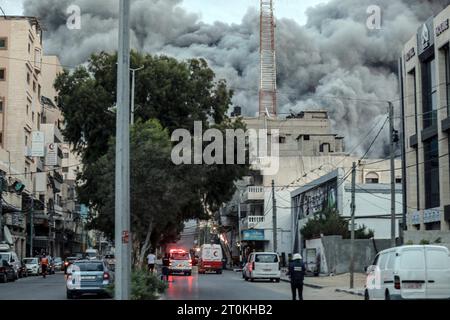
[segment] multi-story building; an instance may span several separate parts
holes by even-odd
[[[425,240],[432,242],[450,241],[450,173],[449,169],[450,93],[450,32],[449,28],[450,6],[437,15],[428,19],[423,25],[419,26],[417,33],[405,44],[400,61],[400,73],[404,130],[406,182],[406,202],[408,210],[408,230],[406,240],[415,243]]]
[[[354,161],[358,162],[359,157],[349,155],[344,152],[344,142],[342,137],[332,133],[330,120],[326,111],[306,111],[289,119],[272,119],[268,118],[252,119],[242,119],[247,125],[247,129],[268,129],[269,134],[271,129],[279,129],[279,155],[278,160],[279,168],[277,174],[265,175],[262,170],[252,170],[251,175],[238,183],[238,190],[233,199],[222,208],[220,221],[224,229],[228,231],[227,238],[231,244],[234,258],[239,255],[238,243],[241,247],[241,254],[254,250],[261,251],[265,250],[274,251],[273,221],[273,201],[272,182],[273,180],[277,211],[277,250],[285,262],[292,251],[292,225],[291,192],[339,168],[343,168],[348,171]],[[360,162],[361,180],[376,183],[390,183],[389,161],[368,160]],[[399,183],[402,178],[399,170],[396,174]]]
[[[0,169],[7,178],[9,186],[18,187],[18,190],[9,189],[4,195],[4,221],[12,233],[15,249],[21,257],[45,251],[53,255],[60,256],[66,254],[66,223],[70,228],[73,221],[72,211],[68,210],[69,201],[65,198],[71,194],[69,189],[74,188],[74,179],[66,183],[64,179],[63,164],[64,153],[72,154],[69,149],[63,152],[64,140],[62,133],[63,119],[60,111],[57,107],[57,93],[53,85],[55,80],[63,70],[57,56],[42,56],[42,29],[38,20],[32,17],[2,16],[0,20]]]

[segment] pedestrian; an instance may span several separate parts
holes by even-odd
[[[287,275],[289,275],[290,279],[292,294],[293,300],[296,300],[296,294],[298,290],[299,300],[303,300],[303,285],[305,272],[306,270],[305,265],[300,254],[297,253],[293,255],[293,258],[289,265],[288,271]]]
[[[167,252],[162,260],[162,281],[167,282],[168,282],[169,270],[170,262],[170,258]]]
[[[148,271],[150,271],[152,274],[154,271],[156,259],[156,256],[153,251],[152,252],[151,251],[147,257]]]

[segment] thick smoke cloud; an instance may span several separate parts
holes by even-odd
[[[355,145],[362,135],[374,124],[382,121],[387,109],[387,103],[369,101],[374,100],[398,99],[397,61],[403,45],[426,19],[443,9],[450,1],[392,0],[332,0],[328,3],[307,10],[308,22],[304,27],[289,19],[278,19],[276,33],[278,80],[279,92],[278,96],[279,114],[286,114],[312,108],[329,110],[336,131],[345,136],[348,145]],[[199,22],[199,17],[179,7],[182,0],[134,0],[132,4],[132,46],[138,50],[155,54],[164,54],[183,59],[198,57],[206,58],[219,78],[224,78],[235,91],[234,103],[243,107],[244,114],[254,116],[258,109],[259,58],[259,14],[256,8],[250,8],[239,25],[217,22],[211,25]],[[26,0],[24,4],[25,14],[40,17],[46,29],[45,38],[46,53],[59,55],[64,65],[75,65],[85,62],[92,53],[102,50],[113,51],[117,49],[118,1],[102,0]],[[82,19],[82,30],[70,30],[66,27],[67,9],[72,3],[81,7]],[[369,5],[378,5],[381,9],[382,21],[381,30],[369,30],[366,25],[368,15],[366,11]],[[386,145],[387,131],[376,149],[381,150]],[[356,99],[329,99],[330,96],[350,97]],[[368,145],[362,145],[360,152]]]

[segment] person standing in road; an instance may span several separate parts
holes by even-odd
[[[151,251],[147,257],[148,271],[150,271],[152,274],[154,271],[156,259],[156,257],[154,253],[152,252]]]
[[[162,260],[162,281],[167,282],[168,282],[170,262],[170,258],[169,254],[166,253],[163,259]]]
[[[305,272],[306,270],[305,265],[300,254],[296,253],[293,258],[289,265],[288,274],[290,278],[292,294],[293,300],[296,300],[296,294],[298,290],[299,300],[303,300],[303,285]]]

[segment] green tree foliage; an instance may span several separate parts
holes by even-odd
[[[234,191],[234,181],[245,175],[248,169],[248,165],[173,165],[170,155],[172,147],[170,136],[175,129],[186,129],[192,133],[195,121],[202,121],[204,130],[213,127],[223,131],[230,128],[246,128],[241,121],[231,121],[227,115],[233,92],[227,88],[225,81],[216,81],[214,73],[203,59],[195,59],[183,62],[168,57],[144,55],[132,51],[131,57],[132,67],[145,66],[136,75],[135,124],[131,133],[131,202],[133,243],[136,262],[142,260],[150,245],[176,240],[182,228],[182,222],[191,218],[206,218],[224,202],[230,199]],[[65,119],[65,127],[63,131],[65,138],[81,156],[84,170],[77,175],[79,200],[94,209],[97,214],[91,219],[90,226],[113,236],[114,206],[114,143],[116,120],[115,106],[116,96],[117,54],[102,53],[91,56],[87,67],[82,66],[72,72],[66,71],[58,77],[54,85],[59,94],[59,105]]]
[[[341,235],[345,239],[350,239],[349,222],[341,216],[337,210],[328,208],[321,212],[316,214],[313,218],[309,219],[305,225],[301,230],[301,233],[305,239],[311,239],[320,237],[322,235],[326,236],[331,235]],[[363,225],[356,229],[355,230],[355,239],[368,239],[373,238],[374,234],[373,230],[367,230],[367,227]]]

